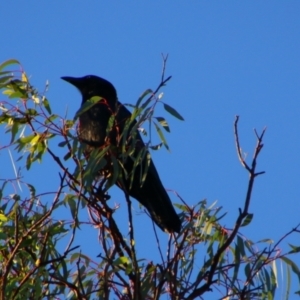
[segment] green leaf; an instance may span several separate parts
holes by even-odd
[[[22,137],[20,138],[19,141],[20,142],[23,144],[27,144],[31,142],[34,137],[35,139],[36,135],[28,135],[30,136]]]
[[[272,282],[274,286],[278,286],[278,274],[277,269],[276,262],[277,261],[273,260],[271,265],[273,273],[273,275],[271,272],[271,276]]]
[[[250,284],[253,285],[253,282],[251,278],[251,267],[249,263],[247,264],[246,265],[244,269],[245,274],[247,279],[247,282],[248,280]]]
[[[141,186],[143,185],[146,179],[148,172],[149,167],[151,162],[151,157],[149,152],[145,150],[145,152],[144,152],[141,164],[142,168],[141,169],[140,180]]]
[[[59,143],[58,146],[61,147],[65,147],[67,145],[67,141],[63,141]]]
[[[38,112],[34,109],[27,109],[25,112],[26,115],[33,116],[37,116],[38,114]]]
[[[13,76],[12,73],[12,71],[2,71],[1,73],[0,71],[0,76],[6,75],[9,74],[12,76]]]
[[[64,200],[68,205],[70,209],[71,214],[73,218],[73,220],[76,220],[77,218],[77,201],[75,199],[74,195],[72,195],[68,194],[65,198],[65,200]]]
[[[48,99],[44,97],[42,101],[43,104],[48,113],[51,114],[51,112],[52,114],[51,109]]]
[[[132,150],[133,148],[132,154],[130,151],[129,155],[133,161],[133,166],[131,172],[131,177],[130,186],[129,190],[130,189],[132,188],[132,184],[134,180],[135,170],[136,172],[136,167],[140,165],[141,163],[141,158],[143,154],[144,149],[138,150],[140,151],[135,151],[135,149],[133,146]],[[136,143],[131,143],[134,144]]]
[[[122,256],[114,260],[113,265],[117,266],[121,264],[123,265],[125,264],[129,264],[130,262],[129,258],[124,256]]]
[[[9,98],[9,99],[20,98],[27,98],[27,95],[21,92],[17,91],[18,92],[14,92],[10,93]]]
[[[24,88],[24,83],[19,80],[12,80],[9,85],[15,92],[10,95],[9,98],[28,98],[28,96],[27,92]]]
[[[160,143],[156,145],[149,146],[150,149],[155,150],[159,150],[163,144],[164,143]]]
[[[0,88],[2,88],[6,86],[9,81],[14,77],[12,76],[2,76],[4,77],[0,77]]]
[[[99,175],[99,171],[103,169],[107,163],[105,156],[110,146],[108,146],[103,149],[95,149],[90,153],[87,165],[86,165],[83,178],[85,186],[90,187],[90,186],[95,179]]]
[[[165,138],[162,131],[158,125],[154,122],[153,122],[155,126],[157,132],[162,142],[168,151],[170,151],[169,147]]]
[[[285,299],[288,300],[289,298],[291,283],[291,273],[290,268],[287,264],[286,267],[286,282],[287,282],[285,291],[285,295],[286,295]]]
[[[0,213],[0,223],[3,222],[7,222],[8,220],[8,219],[4,214]]]
[[[111,154],[110,157],[112,163],[113,169],[111,176],[110,176],[108,181],[109,185],[106,185],[106,189],[114,185],[116,182],[119,176],[120,170],[118,161],[114,155],[115,154]]]
[[[256,243],[265,243],[272,244],[275,242],[273,240],[269,239],[264,239],[260,240]]]
[[[37,151],[36,160],[37,158],[40,163],[41,160],[43,155],[46,151],[47,147],[46,146],[46,141],[44,140],[39,140],[39,142],[37,144]]]
[[[147,89],[147,90],[143,92],[141,96],[139,97],[137,101],[136,106],[138,108],[141,102],[145,97],[146,96],[151,93],[152,93],[154,92],[150,89]]]
[[[124,257],[126,256],[122,256],[113,261],[113,265],[116,267],[121,268],[121,269],[126,268],[125,272],[126,274],[130,274],[132,271],[132,265],[129,259],[130,258]]]
[[[31,153],[27,156],[26,163],[26,169],[29,170],[31,166],[32,161],[32,157]]]
[[[108,124],[106,130],[106,136],[108,136],[112,129],[115,123],[115,116],[116,115],[112,114],[109,119]]]
[[[244,240],[239,236],[237,236],[237,246],[242,257],[245,257],[246,255],[245,249],[244,244],[245,246]]]
[[[69,150],[64,156],[63,159],[66,161],[71,158],[72,154]]]
[[[11,131],[12,135],[11,138],[11,143],[13,143],[16,135],[18,133],[19,127],[19,123],[15,121],[12,126]]]
[[[139,116],[142,111],[142,108],[138,108],[136,106],[132,112],[129,122],[129,124],[132,124],[130,123],[138,117],[136,116]]]
[[[237,281],[239,269],[241,264],[241,259],[240,246],[236,245],[233,251],[234,257],[234,270],[232,279],[231,284],[233,286],[234,286],[236,279]],[[230,248],[232,249],[231,246]]]
[[[34,146],[39,142],[40,137],[39,133],[38,135],[37,133],[31,141],[30,143],[33,147]]]
[[[170,129],[168,124],[166,120],[162,117],[155,117],[162,127],[168,132],[170,132]]]
[[[32,185],[27,183],[27,185],[29,189],[30,193],[30,197],[35,198],[36,192],[35,187]]]
[[[85,102],[76,113],[74,117],[74,121],[75,120],[82,114],[91,108],[102,100],[104,98],[97,96],[95,96]]]
[[[52,122],[59,117],[57,116],[59,115],[52,115],[50,116],[46,119],[44,123],[47,125],[48,124]]]
[[[141,107],[143,111],[146,107],[147,107],[152,100],[150,97],[149,99],[148,99],[143,103]],[[146,108],[149,110],[145,113],[144,111],[144,114],[148,114],[148,111],[153,107],[149,107],[150,108]]]
[[[295,246],[291,244],[288,245],[293,249],[287,253],[289,254],[296,253],[300,252],[300,246]]]
[[[172,115],[178,119],[184,121],[184,118],[173,108],[167,104],[164,103],[164,109]]]
[[[300,271],[297,265],[293,261],[286,257],[281,257],[281,261],[282,259],[287,265],[291,267],[291,269],[295,274],[296,275],[298,276],[298,280],[300,283]]]
[[[242,224],[240,225],[242,226],[246,226],[250,224],[253,218],[253,214],[248,213],[245,219],[244,219]]]
[[[20,62],[18,60],[14,59],[10,59],[6,61],[1,64],[0,65],[0,71],[9,65],[18,64],[20,65]]]

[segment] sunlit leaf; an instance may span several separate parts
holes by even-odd
[[[107,137],[108,135],[111,131],[113,127],[115,124],[115,116],[116,115],[112,114],[109,119],[108,124],[106,129],[106,133]]]
[[[21,79],[22,82],[27,83],[28,83],[28,79],[25,72],[22,72]]]
[[[142,133],[143,136],[147,136],[147,132],[144,128],[140,127],[139,129],[138,127],[138,131]]]
[[[8,220],[8,219],[4,214],[0,213],[0,222],[7,222]]]
[[[277,269],[276,262],[277,261],[273,260],[271,266],[272,264],[272,270],[274,274],[274,282],[275,280],[274,284],[277,285],[278,285],[277,274]]]
[[[9,98],[15,98],[17,97],[26,99],[28,96],[27,92],[23,87],[23,83],[21,81],[17,80],[11,80],[9,86],[11,86],[15,93],[10,94]]]
[[[170,129],[168,124],[166,120],[162,117],[155,117],[162,127],[168,132],[170,132]]]
[[[121,265],[128,264],[130,263],[130,259],[129,258],[124,256],[122,256],[118,257],[118,258],[114,260],[113,265],[117,266],[121,264]]]
[[[39,141],[40,137],[40,135],[36,134],[34,138],[31,140],[30,144],[33,146]]]
[[[33,97],[31,97],[33,101],[35,104],[39,104],[40,102],[40,100],[38,96],[34,95],[31,96]]]
[[[149,146],[150,149],[155,150],[159,150],[163,144],[164,143],[159,143],[159,144],[151,146]]]

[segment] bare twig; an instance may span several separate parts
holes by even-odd
[[[237,115],[234,124],[234,131],[238,156],[241,163],[244,168],[248,171],[250,176],[243,210],[239,210],[240,212],[238,217],[234,228],[223,245],[220,246],[212,261],[212,264],[207,274],[206,279],[206,283],[200,287],[195,289],[187,298],[187,299],[191,300],[198,296],[202,295],[206,291],[210,290],[210,286],[215,282],[213,278],[221,257],[223,253],[232,242],[236,236],[240,227],[241,227],[243,220],[247,217],[254,183],[255,177],[261,174],[265,174],[262,172],[256,173],[256,165],[258,156],[263,146],[262,142],[266,129],[265,127],[259,136],[256,131],[257,143],[254,151],[254,155],[252,160],[251,169],[242,157],[237,125],[238,125],[239,118]],[[196,281],[200,282],[201,278]]]

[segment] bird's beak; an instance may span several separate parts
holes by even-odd
[[[72,77],[66,76],[60,78],[68,82],[76,87],[77,87],[80,91],[82,87],[81,86],[82,82],[81,78]]]

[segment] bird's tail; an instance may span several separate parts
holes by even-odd
[[[181,229],[181,221],[175,210],[169,197],[161,182],[161,181],[152,160],[151,160],[146,179],[141,188],[139,178],[135,178],[132,183],[132,187],[129,191],[129,195],[133,197],[141,203],[146,208],[150,215],[153,221],[164,231],[170,233],[175,232],[179,233]],[[130,186],[129,182],[125,182],[128,188]],[[135,174],[139,174],[139,169],[138,167]]]

